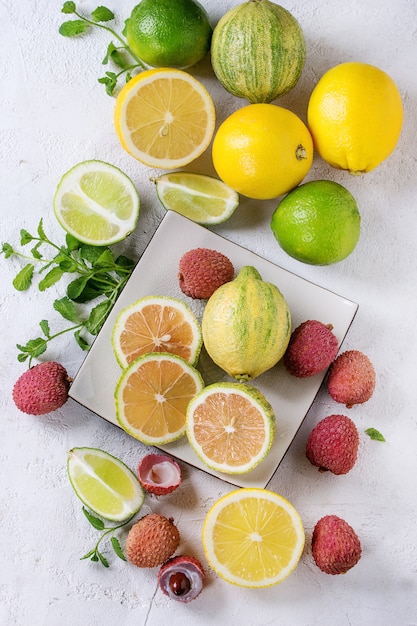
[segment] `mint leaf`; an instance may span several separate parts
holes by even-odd
[[[25,346],[17,344],[17,348],[23,353],[29,354],[32,358],[36,358],[45,352],[47,347],[47,340],[40,337],[35,339],[29,340]]]
[[[89,280],[89,275],[81,275],[70,283],[68,284],[67,289],[67,296],[72,300],[77,300],[84,290]]]
[[[40,239],[45,240],[47,240],[43,227],[43,220],[41,219],[38,225],[37,230],[38,235]]]
[[[119,558],[125,561],[126,561],[126,558],[124,554],[119,541],[116,537],[112,536],[111,539],[111,544],[113,548],[114,551]]]
[[[369,428],[365,430],[365,433],[373,440],[384,442],[386,441],[384,437],[377,429],[373,428]]]
[[[80,258],[88,262],[93,265],[96,261],[108,248],[105,246],[93,246],[86,244],[82,244],[79,249]]]
[[[74,334],[75,339],[78,345],[81,349],[85,351],[89,350],[90,346],[86,340],[81,336],[81,330],[77,330]]]
[[[114,256],[111,250],[107,249],[99,256],[93,264],[94,268],[106,268],[113,269],[114,265]]]
[[[66,235],[66,244],[69,252],[71,252],[79,249],[81,245],[81,242],[72,235],[68,233]]]
[[[99,331],[103,325],[106,318],[113,304],[110,300],[105,300],[99,304],[92,309],[90,313],[89,317],[86,323],[86,327],[89,332],[93,335],[97,335]]]
[[[64,22],[60,25],[59,29],[59,33],[63,36],[68,37],[72,37],[77,36],[84,33],[89,27],[88,23],[82,20],[72,20],[70,21]]]
[[[8,258],[14,254],[15,252],[12,246],[8,243],[3,243],[2,245],[1,254],[2,252],[5,256],[5,258]]]
[[[115,73],[113,72],[106,72],[106,75],[103,77],[98,79],[98,82],[105,85],[107,95],[112,95],[117,84],[117,77]]]
[[[62,9],[61,12],[67,14],[75,13],[76,11],[76,6],[74,2],[72,1],[66,1],[64,4]]]
[[[82,510],[85,516],[89,522],[95,529],[99,530],[103,530],[105,527],[104,522],[100,519],[95,516],[91,513],[90,513],[83,505]]]
[[[49,339],[50,337],[50,329],[49,324],[47,320],[42,320],[40,323],[40,325],[41,329],[45,336],[45,337]]]
[[[53,285],[60,280],[64,273],[60,267],[53,267],[39,283],[38,287],[40,291],[44,291]]]
[[[97,552],[98,558],[99,556],[100,561],[104,567],[108,568],[109,566],[109,564],[106,558],[99,552]]]
[[[114,20],[115,16],[112,11],[107,8],[103,6],[99,6],[92,12],[91,17],[94,22],[104,22]]]
[[[20,244],[23,246],[32,241],[33,241],[34,237],[26,230],[25,229],[21,229],[20,234]]]
[[[53,308],[64,318],[72,322],[77,322],[78,320],[76,310],[74,305],[72,301],[67,297],[63,297],[63,298],[55,300],[53,304]]]
[[[32,282],[33,275],[34,269],[34,265],[30,263],[21,269],[12,282],[15,289],[19,291],[23,291],[27,290],[30,286]]]

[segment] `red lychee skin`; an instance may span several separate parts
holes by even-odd
[[[54,411],[61,407],[68,399],[68,392],[71,381],[65,368],[60,364],[56,362],[42,362],[29,369],[20,376],[14,385],[12,394],[15,403],[18,409],[25,413],[33,415],[43,415]]]
[[[227,257],[218,251],[205,248],[195,248],[185,253],[180,260],[178,278],[180,287],[183,293],[188,296],[195,299],[208,299],[218,287],[232,280],[234,276],[234,268],[232,263]]]
[[[174,523],[172,518],[168,518],[156,513],[151,513],[144,516],[130,528],[126,541],[126,555],[130,562],[138,567],[149,568],[155,567],[161,565],[172,556],[179,544],[180,540],[180,535],[178,530]]]
[[[325,573],[333,575],[343,574],[357,564],[361,556],[362,551],[360,541],[355,531],[346,521],[335,515],[327,515],[320,519],[315,526],[312,537],[312,555],[317,566]]]
[[[337,475],[346,474],[352,469],[355,464],[357,457],[359,442],[359,435],[356,426],[352,420],[346,416],[337,414],[328,416],[320,421],[311,432],[308,439],[306,447],[306,456],[311,463],[316,466],[322,471],[328,470]]]
[[[323,371],[328,368],[335,358],[338,350],[338,340],[332,331],[333,327],[331,324],[326,325],[319,321],[315,320],[308,320],[299,325],[293,332],[283,360],[285,366],[288,372],[292,375],[301,378],[313,376]]]
[[[366,355],[357,350],[351,350],[343,353],[333,362],[330,368],[327,383],[327,387],[330,395],[335,401],[345,405],[348,409],[357,404],[361,404],[369,400],[373,394],[376,382],[376,374],[372,363]]]

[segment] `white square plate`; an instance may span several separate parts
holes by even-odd
[[[307,319],[314,319],[333,324],[333,331],[341,344],[359,308],[356,303],[301,278],[277,266],[253,253],[172,211],[168,211],[138,263],[81,366],[70,388],[70,396],[88,409],[117,426],[114,399],[114,390],[121,371],[113,353],[111,342],[112,329],[119,311],[143,296],[152,295],[168,295],[185,300],[201,321],[205,302],[189,298],[180,291],[177,277],[179,261],[183,254],[193,248],[202,247],[215,249],[228,256],[234,265],[236,275],[243,265],[252,265],[258,270],[264,280],[275,284],[283,294],[290,308],[293,328]],[[236,486],[249,487],[265,487],[282,460],[314,399],[324,378],[324,373],[305,379],[298,379],[288,374],[281,362],[273,368],[250,383],[262,392],[274,408],[277,424],[276,438],[269,454],[252,472],[241,476],[220,473],[209,470],[196,456],[185,437],[174,443],[160,447],[167,453]],[[203,348],[199,361],[198,367],[206,384],[232,379],[213,363]]]

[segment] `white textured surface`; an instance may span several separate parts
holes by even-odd
[[[36,418],[18,413],[11,399],[12,384],[25,368],[17,362],[15,342],[24,343],[38,333],[38,322],[46,317],[57,330],[62,321],[51,310],[52,299],[63,296],[62,286],[41,294],[34,289],[22,296],[10,286],[20,263],[1,258],[2,291],[1,308],[3,357],[0,363],[1,394],[0,624],[26,626],[76,624],[193,626],[198,624],[307,626],[401,626],[417,624],[417,508],[416,499],[417,441],[415,352],[417,214],[415,209],[417,89],[415,66],[417,55],[417,4],[411,0],[361,0],[312,0],[303,4],[290,0],[283,5],[298,18],[306,35],[308,54],[305,69],[297,87],[281,101],[305,119],[307,100],[313,86],[323,72],[340,61],[357,60],[376,64],[395,78],[404,100],[405,118],[401,140],[394,154],[374,172],[358,179],[330,169],[317,156],[308,178],[331,178],[347,186],[357,199],[362,216],[362,235],[356,251],[346,260],[332,267],[309,267],[290,259],[277,246],[268,227],[274,203],[244,200],[232,219],[216,231],[289,270],[360,303],[360,307],[343,349],[357,348],[369,355],[377,370],[376,394],[366,405],[349,410],[362,435],[357,466],[346,476],[319,474],[304,457],[305,440],[314,424],[328,413],[341,411],[322,389],[270,486],[295,504],[304,521],[307,538],[305,551],[296,572],[278,587],[256,591],[234,588],[208,572],[207,585],[198,600],[187,606],[171,602],[157,589],[156,570],[139,570],[108,553],[112,565],[109,570],[78,558],[94,544],[97,534],[86,522],[66,477],[66,454],[72,446],[96,446],[117,455],[133,468],[145,451],[137,442],[71,401],[53,415]],[[142,206],[137,232],[123,245],[127,252],[139,257],[163,216],[147,171],[122,151],[112,127],[113,102],[97,82],[108,38],[103,30],[74,41],[58,36],[62,2],[47,0],[0,1],[1,42],[0,138],[1,198],[0,240],[18,244],[20,227],[34,231],[42,215],[47,232],[60,241],[63,235],[53,216],[50,203],[60,175],[82,160],[96,158],[111,162],[129,174],[139,189]],[[204,560],[200,540],[201,525],[208,507],[231,487],[186,466],[181,490],[166,499],[147,497],[143,512],[157,511],[174,516],[182,534],[181,548]],[[363,555],[358,565],[345,576],[331,577],[321,573],[311,560],[310,539],[315,522],[327,512],[341,515],[356,529],[362,541]],[[207,61],[193,71],[214,94],[219,121],[243,103],[227,95],[215,82]],[[74,376],[84,356],[69,336],[52,345],[48,358],[60,360]],[[237,0],[202,0],[215,22]],[[121,26],[135,3],[127,0],[113,3]],[[384,444],[372,441],[362,433],[369,425],[378,428],[388,440]],[[208,173],[212,170],[209,153],[192,166]],[[89,0],[79,0],[79,9],[92,10],[97,5]]]

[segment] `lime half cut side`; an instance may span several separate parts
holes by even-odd
[[[239,204],[239,197],[237,193],[220,180],[210,176],[188,172],[175,172],[162,175],[152,180],[155,184],[158,197],[165,209],[177,212],[195,222],[203,225],[218,224],[229,219]]]
[[[138,193],[131,179],[117,167],[99,160],[92,160],[79,163],[63,175],[57,187],[53,202],[54,212],[59,222],[63,228],[81,242],[92,245],[103,246],[110,245],[122,240],[130,234],[135,228],[139,214],[140,204]]]
[[[127,520],[136,514],[140,509],[144,501],[145,493],[134,473],[119,459],[100,449],[85,447],[81,448],[74,448],[69,451],[67,466],[69,479],[76,494],[84,504],[88,508],[105,519],[120,522]]]

